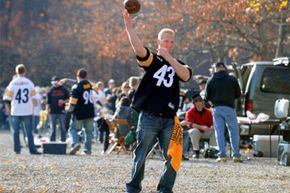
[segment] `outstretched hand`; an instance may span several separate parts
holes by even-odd
[[[59,79],[58,84],[62,86],[63,85],[67,82],[67,78],[64,78],[60,80]]]

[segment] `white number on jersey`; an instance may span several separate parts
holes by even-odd
[[[168,88],[172,86],[174,78],[175,72],[173,68],[173,67],[165,65],[163,65],[159,70],[154,73],[153,77],[157,79],[158,80],[156,85],[160,87],[163,82],[164,86],[168,87]]]
[[[83,103],[86,105],[90,103],[93,103],[92,96],[92,90],[88,90],[90,91],[84,91],[83,94],[83,98],[85,102]]]
[[[15,96],[15,100],[18,101],[18,104],[23,103],[27,103],[29,99],[29,89],[27,88],[23,88],[25,89],[18,89],[18,90]]]

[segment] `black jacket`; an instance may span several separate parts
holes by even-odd
[[[239,98],[241,96],[241,92],[240,87],[236,78],[230,75],[229,75],[227,71],[221,71],[214,73],[214,75],[208,80],[206,88],[205,99],[212,102],[213,106],[226,106],[230,107],[235,108],[235,99]]]

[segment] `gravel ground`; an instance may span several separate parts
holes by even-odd
[[[85,155],[50,155],[46,154],[40,155],[30,155],[27,148],[23,148],[20,156],[13,153],[11,134],[7,132],[0,131],[0,192],[23,193],[117,193],[125,192],[125,183],[130,179],[130,175],[132,156],[127,154],[121,153],[117,155],[114,151],[111,155],[101,155],[102,144],[93,143],[93,154],[89,156]],[[231,161],[224,163],[217,163],[212,159],[203,159],[187,161],[183,162],[178,174],[174,188],[174,193],[271,193],[290,193],[290,167],[278,166],[275,158],[253,158],[252,160],[241,163],[234,163]],[[143,182],[143,193],[147,193],[156,192],[156,187],[163,168],[163,162],[156,156],[146,161],[146,167],[145,178]]]

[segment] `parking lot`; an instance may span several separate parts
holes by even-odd
[[[114,151],[109,155],[101,155],[102,144],[93,143],[93,153],[91,156],[77,155],[73,156],[65,155],[29,155],[27,148],[23,148],[22,153],[18,155],[13,154],[11,137],[9,132],[0,131],[0,192],[16,192],[35,193],[44,192],[49,193],[78,192],[85,193],[124,192],[125,188],[125,184],[130,178],[132,155],[121,153],[117,155]],[[206,159],[202,158],[197,160],[192,158],[188,161],[183,162],[177,177],[174,189],[175,193],[196,192],[228,193],[261,192],[259,193],[271,192],[275,193],[290,192],[290,168],[277,165],[276,158],[254,158],[249,161],[245,161],[242,163],[233,163],[230,159],[225,163],[216,163],[214,159]],[[153,158],[147,159],[146,166],[145,178],[143,182],[143,193],[155,192],[157,184],[163,168],[163,161],[157,156],[153,156]]]

